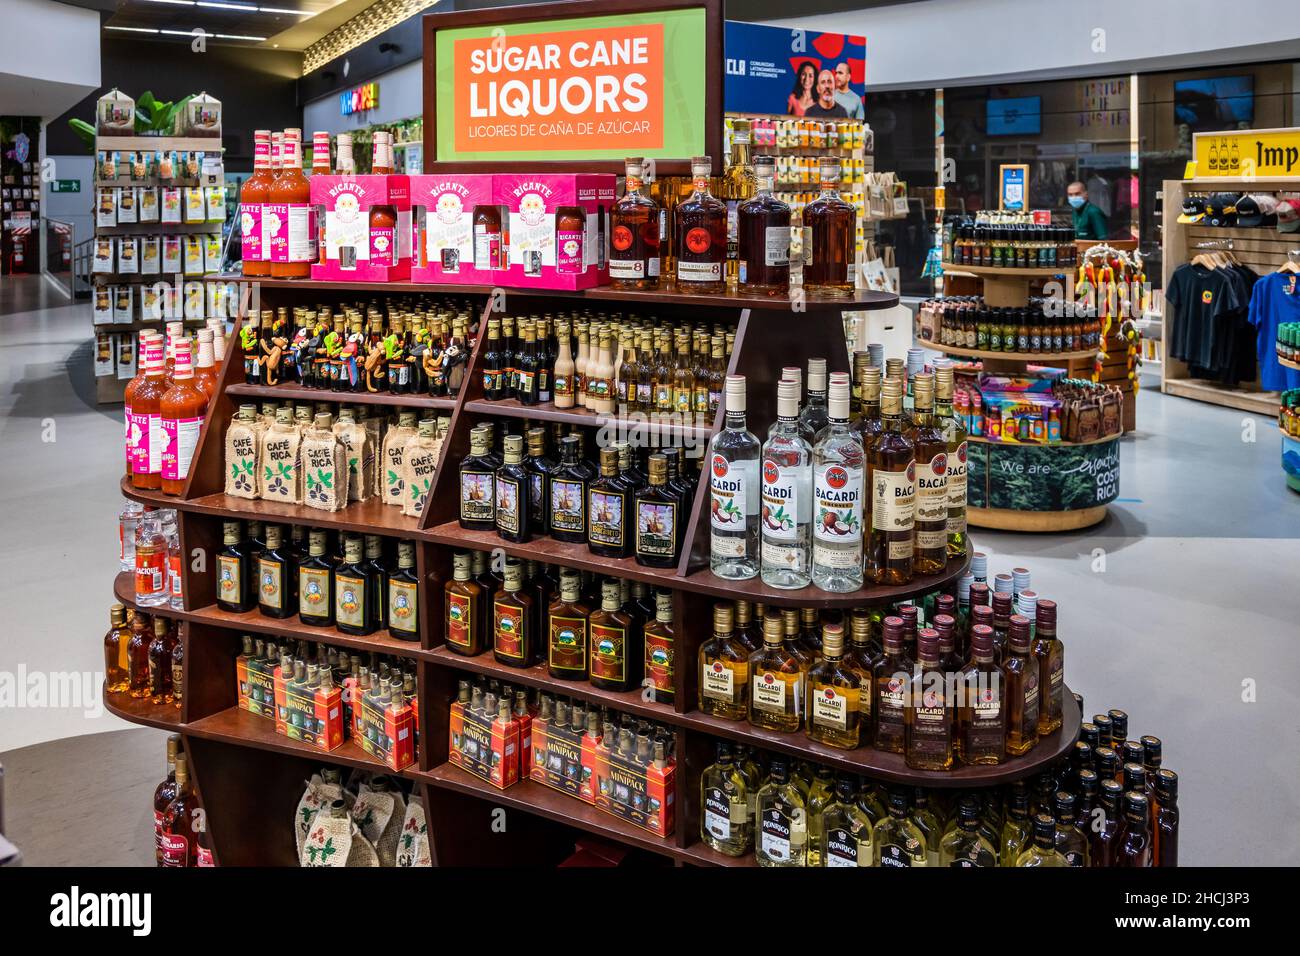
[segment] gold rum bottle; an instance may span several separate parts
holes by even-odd
[[[748,717],[749,673],[749,653],[733,634],[733,608],[729,605],[720,603],[714,606],[714,632],[712,637],[701,646],[699,653],[699,709],[708,715],[734,720],[744,720]]]
[[[806,732],[809,738],[824,744],[841,749],[854,749],[861,744],[860,676],[845,658],[843,627],[837,624],[828,624],[823,627],[822,642],[822,660],[808,672],[808,715]]]
[[[751,815],[748,788],[744,777],[735,763],[730,743],[718,741],[716,762],[704,770],[701,776],[701,841],[716,851],[730,857],[741,857],[753,848],[753,820]]]
[[[882,430],[868,454],[871,489],[871,521],[866,553],[866,574],[874,583],[882,585],[903,585],[911,581],[913,571],[916,459],[915,445],[904,431],[902,381],[891,377],[882,383],[881,396]]]
[[[948,446],[939,424],[934,415],[934,376],[929,373],[920,373],[913,377],[914,412],[910,437],[914,445],[916,463],[913,572],[920,575],[933,575],[943,571],[947,562],[949,506],[947,480]]]
[[[953,411],[954,384],[952,366],[945,365],[935,369],[935,415],[947,447],[947,459],[946,463],[948,503],[947,536],[947,556],[949,560],[965,558],[968,550],[967,516],[968,434],[965,426]]]
[[[1029,620],[1021,615],[1012,615],[1009,622],[1007,650],[1002,664],[1003,680],[1007,702],[1007,753],[1013,756],[1022,756],[1035,746],[1038,740],[1038,719],[1040,692],[1038,667],[1030,652]]]
[[[802,722],[805,685],[807,672],[805,664],[788,651],[785,645],[785,627],[781,617],[770,612],[763,622],[764,645],[748,659],[751,683],[749,707],[749,722],[754,726],[776,731],[791,732],[799,730]]]

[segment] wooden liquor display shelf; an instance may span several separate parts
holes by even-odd
[[[1300,370],[1300,362],[1286,360],[1279,357],[1278,360],[1279,364],[1283,367],[1296,370]]]
[[[1049,278],[1055,276],[1072,274],[1077,267],[1076,265],[1041,267],[1001,267],[966,265],[944,262],[943,266],[944,272],[962,273],[981,277],[1004,278]]]
[[[714,430],[713,426],[683,421],[674,413],[636,413],[630,417],[621,417],[616,413],[599,413],[578,407],[563,409],[556,408],[553,403],[524,404],[515,399],[491,400],[482,399],[465,402],[465,411],[481,415],[489,415],[612,429],[622,434],[652,434],[668,438],[677,437],[706,442]]]
[[[125,693],[110,694],[102,687],[101,692],[105,707],[110,713],[130,722],[172,732],[179,732],[182,728],[182,710],[169,703],[156,704],[145,698],[135,698]]]
[[[227,388],[226,394],[241,399],[307,402],[327,402],[343,404],[371,404],[409,408],[449,411],[455,407],[456,399],[449,397],[437,397],[425,395],[337,391],[308,388],[296,383],[287,383],[271,386],[234,383]]]
[[[1110,442],[1118,440],[1120,436],[1114,434],[1083,442],[1058,441],[1054,442],[1007,442],[999,441],[980,436],[968,436],[967,441],[972,442],[1010,448],[1057,448],[1082,447]]]
[[[988,359],[1031,364],[1053,362],[1067,362],[1093,359],[1098,353],[1098,349],[1090,349],[1053,353],[1024,353],[970,349],[936,343],[925,343],[924,347],[949,355],[984,360]]]

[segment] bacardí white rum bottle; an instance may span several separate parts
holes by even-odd
[[[746,381],[744,376],[729,375],[725,385],[725,425],[710,441],[708,458],[710,491],[711,569],[716,576],[735,580],[753,578],[759,571],[759,462],[761,451],[759,441],[746,425]]]
[[[845,592],[860,589],[863,583],[862,551],[863,447],[849,424],[849,382],[846,372],[832,375],[828,407],[829,423],[821,433],[813,452],[813,505],[812,578],[817,587],[829,592]]]
[[[777,421],[762,451],[762,496],[760,520],[761,546],[761,575],[764,583],[775,588],[795,589],[807,586],[811,580],[810,553],[810,524],[812,497],[812,449],[801,433],[798,416],[800,384],[796,381],[782,380],[777,387]]]

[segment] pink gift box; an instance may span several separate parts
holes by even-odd
[[[509,268],[495,273],[495,280],[516,287],[573,290],[589,288],[608,283],[607,215],[615,200],[615,176],[608,174],[495,174],[493,191],[494,203],[500,207],[507,238]],[[585,210],[585,229],[557,235],[555,214],[560,207],[575,206]]]
[[[473,226],[475,208],[493,203],[493,176],[489,174],[461,174],[431,175],[425,174],[410,176],[412,219],[412,281],[459,284],[493,284],[497,274],[491,270],[476,268]]]
[[[311,202],[317,209],[318,228],[324,248],[321,261],[312,266],[312,279],[380,282],[409,280],[411,272],[411,224],[410,177],[403,175],[358,175],[354,176],[316,175],[311,178]],[[379,206],[390,207],[396,214],[393,228],[377,229],[372,226],[370,211]]]

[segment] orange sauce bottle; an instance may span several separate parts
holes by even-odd
[[[161,421],[160,400],[167,390],[164,380],[164,349],[162,337],[148,341],[145,356],[145,380],[136,390],[132,399],[132,432],[136,439],[136,455],[133,463],[132,484],[133,488],[158,490],[161,486],[161,462],[165,439]]]
[[[174,345],[174,385],[160,398],[159,411],[167,443],[162,455],[161,490],[166,494],[178,496],[183,493],[208,403],[208,396],[195,384],[190,346],[187,341],[181,340]]]
[[[209,403],[218,390],[218,372],[215,361],[214,334],[212,328],[206,328],[198,331],[198,349],[194,379],[194,384],[207,396]]]
[[[282,139],[281,172],[268,191],[269,205],[276,231],[272,241],[271,277],[276,278],[309,278],[311,265],[310,254],[310,185],[301,168],[301,130],[289,128]]]
[[[240,204],[242,271],[245,276],[270,276],[269,250],[264,247],[262,222],[263,206],[267,201],[267,190],[274,178],[271,166],[271,133],[266,130],[256,130],[255,138],[254,173],[241,187]]]
[[[369,254],[371,266],[396,266],[396,233],[397,219],[395,207],[386,205],[371,206],[369,213]],[[389,133],[377,130],[374,134],[372,175],[389,175],[393,173],[393,152]]]
[[[135,458],[140,451],[140,440],[142,433],[147,435],[147,418],[142,426],[137,422],[133,431],[133,418],[134,396],[146,378],[147,363],[145,358],[150,343],[157,339],[161,342],[161,336],[155,329],[144,329],[140,333],[136,355],[138,363],[137,373],[126,386],[124,394],[125,447],[126,453],[126,477],[131,478],[133,474]]]

